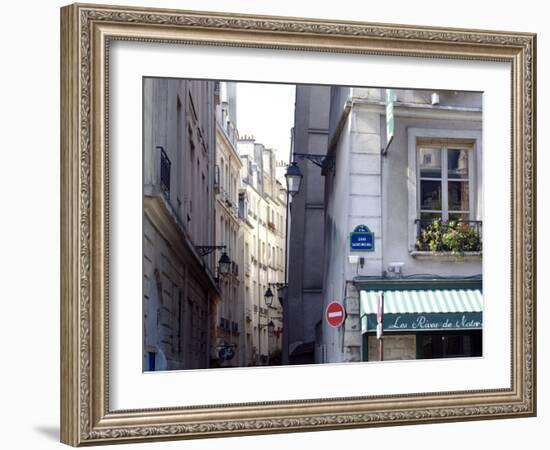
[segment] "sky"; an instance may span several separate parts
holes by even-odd
[[[237,83],[237,127],[240,135],[253,135],[257,142],[262,144],[267,148],[274,148],[277,152],[277,160],[288,162],[290,151],[290,135],[294,122],[295,85],[248,83]]]

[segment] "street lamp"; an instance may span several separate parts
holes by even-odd
[[[270,287],[268,287],[268,288],[264,294],[264,296],[265,302],[268,307],[271,307],[273,302],[273,298],[274,296],[272,291]]]
[[[267,365],[269,365],[269,336],[273,336],[275,325],[271,319],[267,324],[260,324],[260,310],[258,313],[258,332],[259,340],[258,338],[260,353],[261,356],[261,330],[267,327],[268,334],[267,347]],[[274,295],[269,285],[268,288],[264,294],[265,303],[268,308],[272,306]],[[269,311],[266,311],[267,319],[269,319]]]
[[[219,274],[221,275],[225,275],[229,274],[231,266],[231,260],[228,256],[226,252],[223,252],[218,262],[219,270]]]
[[[290,166],[288,167],[287,172],[285,176],[287,183],[287,189],[288,193],[292,196],[296,195],[299,191],[301,182],[303,175],[299,167],[296,162],[292,162]]]

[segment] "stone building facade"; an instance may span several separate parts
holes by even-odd
[[[381,295],[384,299],[384,359],[399,359],[481,355],[482,299],[481,231],[483,212],[483,195],[481,95],[477,93],[345,88],[332,88],[330,110],[329,154],[331,169],[324,178],[326,195],[324,305],[339,298],[346,307],[347,318],[344,327],[333,328],[324,323],[322,335],[326,362],[373,360],[379,357],[373,347],[379,347],[376,331],[377,302]],[[351,246],[353,231],[367,229],[374,234],[370,250]],[[471,244],[463,248],[445,248],[454,238],[456,246],[461,236]],[[393,103],[393,124],[387,124],[387,103]],[[437,227],[437,238],[428,238],[429,227]],[[389,148],[387,132],[392,126],[395,131]]]
[[[251,137],[242,136],[238,143],[238,148],[242,163],[240,205],[243,227],[242,241],[244,250],[244,280],[243,284],[245,312],[246,332],[247,365],[263,365],[281,361],[283,322],[283,312],[276,294],[271,306],[266,305],[265,294],[269,286],[276,293],[275,284],[284,282],[286,199],[286,192],[276,178],[275,152],[258,143]],[[273,335],[268,332],[270,322],[273,322]]]
[[[245,361],[244,322],[244,301],[241,286],[243,262],[243,251],[240,237],[242,233],[238,207],[240,185],[241,161],[237,152],[237,143],[238,133],[236,123],[236,87],[234,83],[218,82],[216,92],[216,169],[214,186],[216,194],[215,218],[216,224],[216,246],[225,246],[225,252],[232,261],[229,274],[219,278],[219,288],[221,292],[221,300],[216,311],[216,344],[212,357],[220,367],[243,366]],[[230,348],[230,352],[222,352],[226,348]],[[221,249],[216,255],[221,254]]]
[[[292,151],[290,157],[297,162],[303,175],[300,191],[292,198],[291,209],[288,270],[289,274],[286,312],[287,316],[288,344],[284,346],[283,354],[286,364],[300,364],[313,363],[320,358],[317,337],[320,335],[323,315],[323,275],[324,241],[325,211],[324,180],[321,168],[304,158],[293,157],[294,152],[303,154],[326,155],[328,142],[330,86],[319,86],[297,85],[296,90],[295,125],[292,136]]]
[[[318,129],[328,130],[327,134],[318,133],[314,138],[326,144],[326,157],[323,164],[324,184],[324,236],[316,250],[323,251],[322,295],[306,305],[317,321],[313,350],[316,362],[346,362],[374,360],[380,357],[380,342],[376,334],[378,300],[384,299],[384,359],[400,359],[482,355],[482,267],[481,263],[483,206],[482,125],[482,101],[480,93],[355,88],[302,86],[297,90],[294,153],[323,153],[312,150],[313,136]],[[300,249],[298,240],[310,186],[310,162],[298,161],[304,176],[301,192],[293,199],[291,221],[292,225],[289,288],[299,285],[307,276],[315,274],[316,266],[305,262],[307,244]],[[327,305],[334,300],[342,303],[346,311],[346,320],[342,326],[334,328],[322,317]],[[310,330],[311,326],[303,316],[293,314],[296,324],[291,328]],[[319,89],[330,89],[330,97],[312,110],[313,103],[327,93]],[[298,291],[289,289],[289,304],[299,299]],[[319,226],[305,226],[304,237],[319,230]],[[311,126],[312,121],[328,117],[323,126]],[[393,127],[393,137],[388,148],[388,133]],[[299,308],[304,309],[304,295]]]
[[[144,155],[143,282],[143,370],[162,370],[204,368],[209,367],[215,326],[215,310],[220,297],[215,278],[216,259],[214,253],[202,257],[196,247],[214,245],[214,182],[216,122],[214,112],[214,83],[203,81],[145,78],[144,83]]]
[[[144,82],[144,166],[143,279],[143,367],[145,371],[280,364],[282,359],[283,313],[276,291],[284,282],[286,235],[286,191],[276,177],[275,151],[247,138],[239,140],[236,121],[236,83],[197,80],[148,78]],[[228,273],[221,272],[219,262],[222,255],[231,261]],[[265,294],[270,287],[275,294],[272,304],[266,303]]]

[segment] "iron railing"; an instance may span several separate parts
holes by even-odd
[[[164,150],[162,146],[156,146],[160,151],[160,187],[165,196],[169,199],[170,193],[170,184],[171,166],[171,162]]]
[[[231,272],[234,276],[238,276],[239,271],[238,270],[238,264],[234,261],[232,261],[231,266]]]
[[[229,332],[231,331],[231,321],[228,319],[221,317],[220,320],[220,329],[224,331]]]
[[[218,190],[220,189],[220,169],[219,165],[215,165],[214,185],[214,188]]]

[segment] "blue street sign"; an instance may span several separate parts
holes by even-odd
[[[375,239],[374,232],[371,232],[366,225],[358,225],[350,235],[350,247],[351,251],[366,251],[371,252],[375,250]]]

